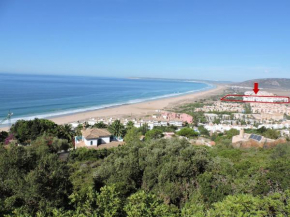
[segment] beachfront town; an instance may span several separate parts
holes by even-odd
[[[189,102],[178,104],[159,110],[146,111],[146,113],[140,114],[92,117],[88,119],[69,123],[69,128],[65,125],[61,125],[59,130],[62,137],[68,133],[64,131],[70,128],[73,130],[73,148],[78,148],[82,147],[98,149],[116,147],[120,145],[126,144],[126,135],[132,127],[135,129],[134,134],[138,135],[140,140],[144,140],[162,138],[168,139],[175,138],[184,138],[194,145],[205,145],[209,146],[216,145],[219,137],[226,138],[230,141],[232,145],[240,147],[243,146],[249,147],[254,146],[263,147],[266,145],[270,145],[286,141],[290,139],[290,106],[286,103],[277,103],[275,94],[269,92],[263,91],[255,95],[253,91],[246,91],[241,94],[250,97],[251,103],[225,102],[218,96],[209,97]],[[18,122],[13,126],[13,130],[20,128],[21,135],[29,125],[39,124],[37,119],[34,123]],[[18,142],[26,143],[31,141],[24,136]],[[7,144],[15,139],[13,135],[12,137],[5,140]],[[259,101],[259,96],[268,96]],[[241,96],[240,94],[235,95]]]
[[[276,143],[283,139],[289,138],[290,134],[290,107],[285,104],[260,103],[260,100],[255,103],[239,103],[223,102],[219,100],[209,103],[199,103],[197,107],[195,103],[183,106],[188,110],[183,112],[160,110],[155,110],[150,114],[144,116],[132,117],[104,117],[94,118],[81,122],[74,122],[70,124],[74,128],[85,125],[87,129],[82,131],[83,136],[76,138],[77,147],[88,147],[94,144],[108,144],[112,142],[123,142],[123,138],[107,139],[113,135],[102,131],[89,129],[99,123],[104,124],[108,126],[113,124],[118,119],[125,127],[129,122],[136,128],[140,128],[145,126],[150,130],[172,126],[176,130],[168,132],[163,131],[163,138],[171,138],[176,137],[183,128],[190,128],[199,135],[201,135],[200,129],[207,131],[208,137],[200,136],[189,139],[194,144],[211,146],[216,144],[210,137],[216,134],[222,134],[233,129],[240,133],[232,137],[232,143],[241,145],[252,141],[256,145],[262,145]],[[277,131],[279,135],[274,139],[261,136],[251,133],[245,133],[244,130],[256,132],[260,129],[271,129]],[[275,95],[264,91],[259,95],[273,96],[273,98],[267,98],[271,102],[275,101]],[[253,92],[247,91],[244,95],[253,95]],[[90,138],[97,138],[95,142],[90,140]],[[251,100],[257,101],[253,96]],[[186,136],[178,136],[182,138],[186,138]],[[98,138],[105,138],[103,141]],[[143,140],[144,136],[139,137]]]

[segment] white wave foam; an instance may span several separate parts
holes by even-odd
[[[11,121],[12,124],[19,120],[32,120],[36,118],[49,118],[61,116],[84,112],[98,110],[113,107],[124,105],[150,101],[164,98],[168,98],[176,96],[184,95],[196,92],[199,92],[214,88],[216,86],[211,84],[206,83],[208,86],[204,88],[196,90],[193,90],[181,93],[175,93],[159,96],[149,98],[139,99],[130,100],[125,102],[119,103],[100,105],[102,106],[97,106],[68,110],[59,112],[55,112],[30,116],[26,116],[22,117],[12,118]],[[7,120],[0,125],[1,127],[6,126],[9,124]]]

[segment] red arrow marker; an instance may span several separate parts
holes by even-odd
[[[256,95],[258,93],[260,89],[259,88],[259,84],[258,83],[254,83],[254,89],[253,90],[255,93]]]

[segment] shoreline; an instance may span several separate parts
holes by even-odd
[[[72,113],[71,114],[49,117],[45,119],[53,121],[57,124],[65,124],[79,121],[83,121],[87,120],[91,118],[108,117],[108,116],[113,117],[134,116],[147,115],[150,113],[154,113],[155,110],[160,110],[169,109],[180,104],[193,102],[198,99],[207,97],[211,95],[217,95],[218,92],[224,90],[226,87],[226,85],[216,85],[211,87],[213,88],[198,91],[191,93],[184,94],[176,96],[162,98],[156,99],[140,102],[129,104],[116,105],[114,106],[87,111]],[[0,127],[0,131],[5,131],[9,130],[9,127]]]

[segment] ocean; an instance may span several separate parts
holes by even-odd
[[[96,77],[74,76],[41,75],[13,74],[0,74],[0,121],[6,117],[9,111],[13,112],[12,123],[20,119],[46,118],[63,115],[93,110],[126,104],[136,103],[151,100],[180,95],[199,91],[212,88],[210,84],[196,82],[175,80],[140,79]],[[0,127],[7,125],[7,121],[4,121]]]

